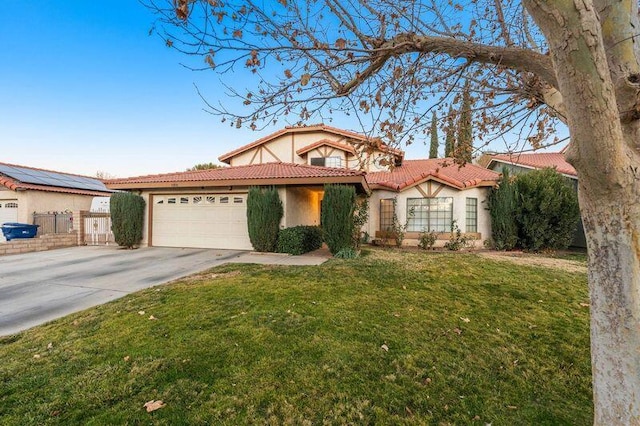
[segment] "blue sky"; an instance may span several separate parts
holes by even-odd
[[[136,0],[85,1],[75,0],[64,2],[21,0],[0,12],[0,37],[3,41],[0,59],[0,162],[10,163],[94,176],[98,170],[120,177],[185,170],[196,163],[214,161],[220,155],[278,129],[284,124],[258,132],[235,129],[204,111],[204,104],[197,94],[194,85],[198,86],[211,103],[226,99],[217,74],[211,72],[193,72],[179,64],[187,58],[166,47],[158,36],[149,34],[155,16]],[[421,142],[407,148],[407,158],[427,157],[428,149]],[[332,125],[346,127],[347,120],[338,118]]]
[[[134,0],[113,0],[106,2],[77,1],[61,2],[21,0],[0,13],[0,37],[4,44],[0,59],[0,161],[94,176],[98,170],[122,177],[134,175],[184,170],[198,162],[216,161],[218,155],[258,137],[254,132],[232,129],[201,109],[205,106],[194,90],[195,83],[208,93],[216,93],[217,76],[211,72],[193,72],[180,65],[181,55],[167,48],[157,36],[148,36],[155,17],[146,8]]]

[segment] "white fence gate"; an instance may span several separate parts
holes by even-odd
[[[84,219],[84,240],[87,245],[104,245],[115,244],[114,237],[111,228],[111,219],[109,213],[101,213],[89,212]]]

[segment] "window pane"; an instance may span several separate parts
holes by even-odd
[[[380,231],[387,231],[391,229],[393,225],[393,209],[394,211],[393,199],[381,199],[380,202]]]
[[[436,198],[416,198],[407,200],[407,217],[409,218],[407,231],[412,232],[432,231],[439,232],[449,232],[452,220],[452,215],[453,197],[438,197]]]
[[[465,232],[477,232],[477,198],[466,198],[466,225]]]
[[[327,157],[323,160],[325,160],[324,166],[327,167],[339,168],[342,167],[341,164],[341,157],[333,156],[335,157]]]

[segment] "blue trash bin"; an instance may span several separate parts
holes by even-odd
[[[35,225],[19,223],[3,223],[0,229],[1,229],[4,236],[7,241],[11,241],[12,239],[25,238],[34,238],[37,233],[37,229],[39,225]]]

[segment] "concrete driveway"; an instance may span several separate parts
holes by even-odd
[[[319,265],[326,261],[329,255],[326,250],[302,256],[291,256],[279,254],[264,254],[242,251],[207,249],[164,248],[156,247],[126,250],[115,247],[99,246],[85,246],[0,257],[0,336],[9,335],[66,315],[108,302],[134,292],[208,269],[226,263],[248,263],[290,265]]]
[[[229,261],[236,261],[248,252],[224,250],[167,248],[143,248],[136,250],[127,250],[104,246],[100,247],[78,247],[0,257],[0,336],[15,333],[56,318],[113,300],[133,292],[169,281],[213,267]]]

